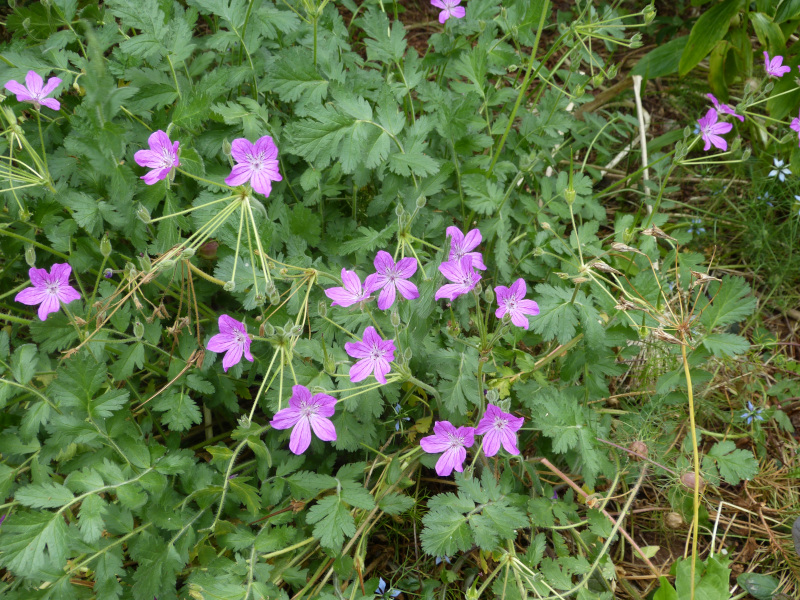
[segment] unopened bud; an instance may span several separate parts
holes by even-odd
[[[486,393],[486,399],[489,403],[496,404],[499,400],[499,394],[498,390],[494,389],[489,389]]]
[[[407,347],[404,351],[403,354],[403,358],[404,358],[406,362],[410,362],[413,356],[413,352],[411,348]]]
[[[683,135],[684,139],[688,139],[692,134],[693,130],[690,126],[686,126],[683,131]]]
[[[632,454],[634,460],[642,460],[642,457],[647,458],[648,454],[648,450],[647,445],[642,441],[638,440],[631,443],[629,447],[630,451],[634,454]]]
[[[204,259],[211,260],[215,259],[217,256],[217,251],[220,244],[215,240],[211,240],[201,245],[197,252],[198,256]]]
[[[544,250],[540,247],[536,247],[533,251],[533,255],[536,257],[540,257],[543,256],[544,252]]]
[[[275,333],[275,329],[273,325],[269,322],[265,322],[260,325],[259,330],[260,334],[265,337],[272,337]]]
[[[327,303],[328,302],[320,300],[318,304],[318,314],[323,318],[327,316],[327,310],[328,308]]]
[[[772,82],[770,82],[765,85],[764,91],[767,93],[771,92],[774,87],[774,83]]]
[[[695,487],[696,480],[694,472],[687,472],[680,476],[680,480],[681,484],[688,488],[693,490]],[[699,488],[702,492],[705,486],[705,483],[701,476],[699,479]]]
[[[599,87],[602,83],[604,79],[604,77],[603,73],[599,72],[596,75],[591,78],[591,83],[594,88]]]
[[[152,263],[150,258],[147,253],[143,253],[138,256],[138,262],[140,267],[142,271],[149,273],[152,269]]]
[[[144,333],[144,328],[143,324],[139,321],[134,322],[133,331],[134,335],[137,339],[141,339]]]
[[[653,4],[650,4],[643,9],[643,16],[645,25],[649,24],[655,19],[657,12]]]
[[[541,225],[542,229],[549,231],[553,230],[552,229],[551,225],[547,222],[542,222]]]
[[[327,374],[332,375],[335,373],[336,367],[335,362],[332,356],[329,354],[324,357],[323,363],[323,368]]]
[[[289,329],[289,335],[293,337],[297,337],[301,336],[303,332],[303,328],[302,326],[298,324],[299,325],[295,325]]]
[[[35,267],[36,256],[35,249],[33,245],[28,245],[25,249],[25,260],[27,264],[31,267]]]
[[[630,41],[630,48],[635,49],[640,47],[643,45],[642,40],[642,35],[639,33],[635,33],[632,37]]]
[[[160,270],[169,270],[174,268],[175,264],[175,260],[171,259],[163,259],[158,265]]]
[[[393,328],[397,328],[401,325],[401,320],[398,312],[396,309],[396,305],[395,308],[391,311],[390,318],[391,323]]]
[[[124,269],[124,273],[126,278],[132,281],[135,280],[138,274],[135,265],[130,262],[126,262]]]
[[[405,213],[404,207],[400,204],[398,204],[395,209],[396,216],[400,217],[401,216]]]
[[[112,249],[111,246],[110,241],[107,235],[103,235],[99,244],[99,249],[102,256],[107,258],[111,253]]]
[[[563,280],[567,280],[570,278],[569,274],[562,272],[555,272],[555,275],[561,279]]]
[[[195,255],[195,251],[194,249],[189,247],[190,248],[185,248],[181,253],[180,258],[183,260],[188,259],[194,256]]]
[[[741,159],[742,161],[746,161],[750,158],[751,154],[751,149],[748,145],[743,151]]]
[[[226,139],[224,139],[222,145],[222,149],[224,154],[229,157],[232,155],[232,146],[230,142]]]
[[[417,198],[416,203],[416,208],[420,209],[424,207],[425,206],[427,201],[425,196],[421,196]]]
[[[137,216],[141,220],[146,224],[151,223],[151,216],[149,211],[145,207],[140,205],[136,212]]]
[[[224,291],[230,292],[234,291],[234,290],[236,286],[235,281],[231,280],[227,281],[223,286]]]
[[[280,296],[277,292],[269,296],[269,300],[270,304],[275,305],[281,304],[280,303]]]
[[[576,198],[576,191],[573,189],[569,188],[564,191],[564,196],[566,201],[569,205],[573,204]]]
[[[487,302],[491,305],[494,301],[494,293],[493,289],[489,286],[484,293],[484,297]]]

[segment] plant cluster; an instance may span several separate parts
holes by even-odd
[[[743,110],[717,102],[671,152],[657,152],[613,184],[604,179],[608,165],[640,128],[636,118],[617,111],[576,112],[616,70],[614,51],[642,44],[636,30],[654,19],[652,5],[634,13],[585,3],[574,14],[556,13],[548,0],[433,0],[440,21],[422,53],[409,46],[398,3],[241,0],[49,0],[14,9],[7,22],[14,40],[0,54],[0,78],[11,95],[2,99],[0,289],[0,497],[0,596],[11,599],[136,598],[362,598],[445,594],[448,575],[370,570],[369,559],[381,527],[395,532],[399,546],[420,547],[443,574],[469,558],[481,572],[462,586],[467,597],[614,598],[618,590],[613,547],[624,538],[640,568],[661,580],[661,597],[670,599],[671,583],[627,530],[625,518],[648,477],[667,484],[692,527],[693,557],[677,566],[679,589],[699,593],[728,568],[718,556],[697,567],[701,491],[755,476],[756,458],[727,439],[712,443],[701,456],[694,401],[712,370],[749,351],[749,342],[729,328],[749,316],[755,305],[744,280],[708,273],[702,256],[680,248],[690,235],[668,232],[662,201],[674,169],[709,157],[688,158],[698,141],[728,152],[726,135]],[[729,412],[739,428],[758,428],[781,412],[740,401]],[[766,85],[743,100],[744,116],[772,90]],[[638,200],[632,212],[612,204],[624,188]],[[677,422],[688,406],[691,425]]]

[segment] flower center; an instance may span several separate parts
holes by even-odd
[[[250,166],[253,171],[260,171],[263,167],[263,157],[261,153],[257,154],[248,156],[248,162]]]
[[[242,345],[244,345],[246,341],[247,337],[247,335],[238,330],[234,330],[233,334],[237,344]]]
[[[447,433],[450,448],[458,448],[463,447],[464,443],[464,438],[460,436],[455,435],[451,433]]]
[[[60,281],[50,282],[46,283],[46,290],[47,294],[52,295],[57,295],[59,291],[60,285]]]
[[[380,349],[377,345],[373,345],[370,351],[369,357],[371,361],[376,361],[381,358],[382,358],[385,353],[385,350]]]
[[[496,417],[493,423],[493,428],[499,431],[501,431],[507,427],[508,423],[508,421],[499,417]]]
[[[299,410],[302,417],[307,418],[311,416],[316,415],[319,409],[319,405],[314,403],[310,404],[305,401],[301,401]]]
[[[505,305],[508,311],[512,312],[516,311],[517,303],[517,301],[515,297],[511,297],[504,300]]]
[[[169,168],[173,166],[174,159],[171,148],[163,148],[162,151],[161,163],[164,168]]]

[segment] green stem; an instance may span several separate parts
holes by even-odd
[[[692,443],[694,476],[693,501],[693,517],[691,526],[692,544],[690,591],[690,600],[695,600],[695,579],[698,550],[700,491],[700,472],[699,451],[695,418],[695,411],[692,382],[686,349],[685,339],[681,346],[682,357],[687,387],[690,423],[690,431]]]

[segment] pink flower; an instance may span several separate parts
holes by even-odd
[[[529,322],[526,315],[538,315],[540,311],[538,305],[535,301],[524,299],[527,293],[526,284],[522,277],[514,282],[510,288],[503,286],[497,286],[494,288],[497,300],[499,306],[496,310],[495,314],[498,319],[502,319],[507,313],[510,315],[512,323],[527,330],[529,326]]]
[[[231,154],[237,163],[233,168],[229,176],[225,179],[225,183],[232,186],[239,186],[249,181],[254,191],[269,196],[271,192],[271,181],[282,181],[279,169],[279,164],[277,159],[278,151],[271,136],[263,136],[257,140],[255,144],[244,138],[235,139],[232,143]]]
[[[449,257],[449,262],[460,261],[464,256],[468,256],[472,258],[472,266],[477,269],[484,270],[487,268],[483,261],[481,252],[472,252],[482,241],[481,232],[477,229],[470,230],[465,236],[456,226],[451,226],[446,229],[446,235],[451,238],[451,243]]]
[[[501,443],[508,453],[515,455],[521,454],[516,446],[517,440],[516,432],[521,428],[524,421],[523,417],[516,417],[503,411],[498,407],[490,403],[474,432],[479,435],[483,435],[482,446],[487,457],[494,456],[499,450]]]
[[[337,437],[334,425],[329,418],[334,415],[336,400],[332,396],[322,393],[317,394],[312,397],[309,389],[301,385],[295,385],[292,389],[292,396],[289,401],[289,407],[278,411],[270,423],[273,428],[281,430],[293,428],[290,438],[289,449],[295,454],[300,455],[309,447],[311,440],[311,429],[321,441],[335,441]]]
[[[57,263],[52,265],[50,273],[45,269],[29,268],[29,276],[33,287],[27,287],[15,296],[15,301],[31,306],[39,304],[38,315],[41,321],[45,321],[49,313],[60,311],[60,303],[67,304],[80,298],[80,293],[68,284],[71,271],[71,266],[67,263]]]
[[[734,109],[727,104],[720,103],[713,94],[709,93],[705,95],[712,101],[715,108],[720,112],[731,115],[737,118],[743,123],[745,119],[744,116],[737,114]]]
[[[791,120],[790,128],[798,133],[799,142],[800,144],[800,118],[796,117]]]
[[[367,293],[371,293],[382,288],[377,304],[379,309],[386,310],[394,304],[397,290],[405,298],[409,300],[418,298],[419,294],[417,286],[407,280],[416,272],[417,266],[416,258],[410,257],[404,258],[395,263],[388,252],[382,250],[377,253],[374,263],[377,273],[371,274],[366,278],[364,286]]]
[[[220,333],[211,337],[207,345],[208,350],[218,353],[225,352],[222,364],[225,372],[231,367],[239,363],[243,354],[248,361],[253,362],[253,357],[250,351],[251,339],[247,333],[245,324],[224,314],[219,317],[218,322]]]
[[[712,108],[708,111],[706,115],[697,121],[700,127],[700,131],[705,144],[703,150],[708,151],[712,145],[721,150],[727,150],[727,142],[719,135],[727,133],[732,129],[732,123],[718,122],[718,115],[716,110]]]
[[[454,469],[459,472],[463,472],[463,463],[466,458],[466,448],[471,447],[474,442],[475,429],[471,427],[454,427],[449,421],[436,421],[434,425],[434,435],[424,437],[420,441],[420,445],[426,453],[443,453],[436,463],[436,471],[439,476],[449,476]]]
[[[369,293],[363,290],[360,279],[355,272],[342,269],[341,276],[344,287],[329,288],[323,291],[332,301],[331,306],[338,306],[347,307],[363,301],[369,298]]]
[[[481,275],[473,270],[472,265],[472,258],[469,256],[465,256],[458,261],[453,261],[442,263],[439,267],[440,272],[450,281],[454,283],[444,285],[438,289],[435,295],[435,299],[447,298],[452,301],[459,296],[465,294],[474,289],[481,277]]]
[[[375,379],[383,384],[387,383],[385,376],[390,370],[390,362],[394,360],[395,345],[393,340],[384,340],[379,336],[374,327],[370,326],[364,330],[363,341],[345,343],[345,349],[348,355],[352,357],[362,359],[350,367],[349,374],[351,382],[360,382],[374,372]]]
[[[790,66],[782,66],[783,56],[777,55],[770,60],[767,50],[763,52],[765,63],[765,70],[767,75],[771,77],[781,78],[785,74],[791,71]]]
[[[158,181],[166,179],[174,168],[180,166],[178,155],[179,141],[172,143],[166,133],[161,130],[157,130],[148,137],[149,150],[138,150],[133,157],[139,166],[152,169],[147,174],[141,177],[147,185],[153,185]]]
[[[465,7],[458,6],[462,0],[431,0],[432,5],[437,8],[442,9],[439,16],[440,23],[444,24],[449,17],[462,18],[465,16]]]
[[[63,81],[57,77],[50,77],[45,85],[42,77],[32,70],[27,73],[24,86],[14,80],[8,81],[4,87],[11,92],[15,94],[18,102],[31,102],[37,110],[42,105],[56,111],[60,110],[60,102],[52,98],[45,98]]]

